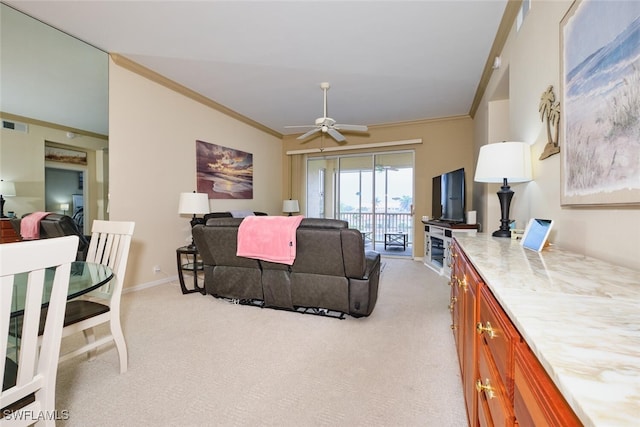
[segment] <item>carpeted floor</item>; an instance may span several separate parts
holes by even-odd
[[[276,310],[235,305],[200,294],[181,295],[177,282],[123,295],[123,320],[129,351],[129,371],[120,376],[115,348],[109,346],[92,362],[81,356],[60,365],[56,398],[58,411],[68,410],[69,420],[58,422],[62,426],[437,426],[467,426],[458,363],[451,332],[446,281],[417,261],[385,258],[377,306],[369,318],[340,320]],[[73,344],[74,337],[63,345]]]

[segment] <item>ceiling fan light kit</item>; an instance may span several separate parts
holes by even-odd
[[[329,135],[338,142],[342,142],[347,139],[338,131],[340,130],[354,132],[367,132],[369,128],[365,125],[357,125],[339,124],[327,115],[327,92],[330,87],[329,82],[322,82],[319,87],[324,91],[323,116],[315,120],[315,125],[291,126],[286,126],[286,128],[297,128],[301,127],[306,128],[313,128],[296,138],[299,140],[304,140],[310,137],[321,132]]]

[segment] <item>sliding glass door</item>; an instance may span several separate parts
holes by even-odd
[[[327,156],[320,158],[310,158],[307,163],[307,216],[342,219],[348,222],[350,227],[360,230],[363,234],[367,247],[388,254],[406,256],[412,256],[413,218],[413,151],[388,153],[374,153],[362,155],[342,156]]]

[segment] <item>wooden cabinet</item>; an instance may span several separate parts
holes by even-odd
[[[7,243],[21,241],[20,237],[15,231],[11,224],[9,219],[2,218],[4,219],[0,219],[0,243]]]
[[[581,426],[582,424],[568,405],[566,401],[557,388],[550,379],[542,366],[525,342],[520,342],[515,346],[514,375],[514,401],[515,415],[521,427],[537,426],[542,427],[561,426],[566,427]]]
[[[485,284],[458,244],[454,239],[451,249],[452,253],[451,294],[450,308],[452,317],[452,328],[460,361],[461,374],[469,426],[580,426],[580,422],[496,299],[490,289],[490,284]]]
[[[451,294],[450,309],[452,317],[452,327],[460,364],[463,389],[468,418],[470,422],[477,418],[477,403],[475,387],[475,382],[477,375],[477,353],[477,338],[474,328],[478,307],[477,295],[482,286],[482,281],[474,270],[470,268],[470,264],[455,242],[452,242],[451,251]]]
[[[478,399],[486,401],[486,405],[479,405],[481,409],[486,407],[490,413],[484,414],[484,418],[492,421],[490,425],[501,426],[510,426],[516,424],[513,412],[513,356],[514,344],[520,339],[515,329],[487,288],[483,286],[479,300],[479,317],[476,326],[476,332],[479,336],[478,345],[479,374],[476,380],[476,389],[478,393]]]

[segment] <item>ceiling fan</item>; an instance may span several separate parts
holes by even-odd
[[[304,140],[311,136],[320,132],[328,134],[339,143],[345,141],[345,137],[338,130],[357,132],[367,132],[369,128],[365,125],[358,125],[338,124],[334,119],[327,117],[327,92],[330,87],[329,82],[324,82],[320,84],[320,86],[324,93],[324,112],[323,117],[316,119],[314,125],[291,126],[286,126],[286,128],[313,128],[296,139],[300,140]]]

